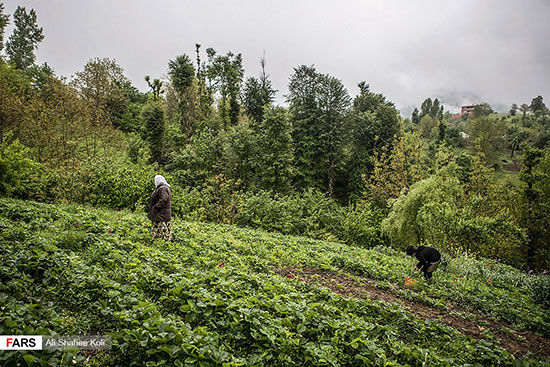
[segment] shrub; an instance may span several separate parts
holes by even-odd
[[[179,216],[198,221],[208,221],[220,223],[234,223],[237,211],[241,204],[241,200],[242,191],[240,181],[236,181],[227,178],[222,174],[212,177],[200,187],[191,189],[187,188],[180,190],[177,184],[174,185],[172,192],[172,212]]]
[[[286,195],[274,194],[269,191],[261,191],[257,193],[248,193],[243,195],[242,203],[237,212],[236,223],[240,225],[261,228],[271,231],[279,231],[285,234],[305,235],[317,238],[332,240],[338,239],[343,234],[342,225],[344,217],[342,208],[334,201],[328,198],[319,191],[311,189],[301,193]]]
[[[31,154],[30,149],[22,145],[16,140],[10,143],[5,139],[3,144],[0,145],[0,195],[11,196],[24,199],[34,198],[39,199],[47,196],[47,189],[50,185],[47,183],[51,177],[44,174],[44,168],[41,164],[30,158]]]
[[[546,275],[537,276],[532,279],[530,286],[534,302],[539,304],[546,309],[550,309],[550,277]]]
[[[110,158],[106,157],[97,160],[92,159],[85,161],[73,172],[69,175],[67,185],[64,186],[65,191],[64,196],[70,201],[112,208],[128,208],[132,210],[139,210],[144,208],[151,193],[154,188],[153,179],[155,173],[152,166],[143,165],[139,166],[130,163],[123,158],[114,157]]]
[[[177,186],[173,191],[172,210],[174,214],[193,220],[223,223],[233,223],[244,226],[295,235],[301,235],[322,239],[343,241],[365,247],[372,247],[383,243],[383,236],[381,232],[380,225],[384,215],[382,210],[365,203],[345,209],[336,202],[326,197],[322,192],[311,189],[304,192],[285,195],[270,191],[246,192],[242,191],[239,181],[230,180],[221,174],[212,178],[200,188],[187,189],[177,192]]]
[[[342,227],[342,239],[348,243],[363,247],[373,247],[384,243],[384,237],[381,230],[381,223],[385,216],[382,209],[375,207],[368,203],[350,206],[346,211]]]

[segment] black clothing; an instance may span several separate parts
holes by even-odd
[[[151,221],[162,222],[170,222],[171,218],[171,192],[170,187],[164,184],[160,184],[153,192],[149,200],[148,209],[148,217]]]
[[[419,261],[417,268],[422,270],[426,274],[430,265],[431,265],[441,260],[441,255],[435,248],[427,246],[419,246],[416,251],[415,256]]]

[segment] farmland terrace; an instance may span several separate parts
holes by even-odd
[[[227,366],[250,365],[294,366],[315,365],[392,365],[396,366],[523,365],[543,366],[549,363],[550,319],[547,310],[531,299],[531,284],[546,279],[543,275],[527,275],[507,265],[487,260],[464,257],[451,259],[437,271],[435,284],[428,286],[420,279],[411,287],[404,286],[403,279],[409,275],[414,262],[401,253],[386,247],[370,249],[349,246],[343,243],[322,241],[230,226],[174,220],[174,242],[150,241],[148,222],[143,214],[65,205],[53,205],[0,198],[0,309],[0,335],[111,335],[113,348],[102,352],[67,351],[0,351],[0,365],[80,365],[103,366],[121,365]]]

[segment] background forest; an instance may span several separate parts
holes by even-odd
[[[114,59],[94,58],[69,79],[58,76],[49,64],[36,65],[34,52],[44,37],[33,12],[19,6],[11,18],[0,3],[0,137],[0,195],[47,202],[72,202],[112,208],[142,211],[153,188],[153,176],[160,171],[173,188],[173,211],[178,218],[255,227],[287,234],[298,234],[368,247],[386,243],[400,249],[409,245],[428,244],[452,254],[468,254],[493,258],[526,270],[547,270],[550,260],[550,113],[541,96],[512,105],[507,113],[497,113],[486,103],[477,104],[472,112],[456,115],[449,114],[438,99],[426,98],[409,118],[403,118],[393,103],[361,80],[356,91],[347,91],[337,76],[327,75],[314,66],[298,65],[289,77],[287,91],[275,91],[270,80],[268,59],[261,57],[257,70],[245,74],[241,54],[230,51],[224,53],[196,44],[196,55],[176,55],[167,62],[167,70],[151,70],[151,76],[144,76],[151,90],[144,93],[135,88]],[[274,106],[276,92],[285,94],[286,106]],[[9,37],[3,33],[10,20],[16,26]]]

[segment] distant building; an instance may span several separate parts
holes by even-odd
[[[461,108],[461,115],[466,114],[464,113],[469,113],[473,112],[474,108],[478,105],[472,104],[474,105],[463,105]]]

